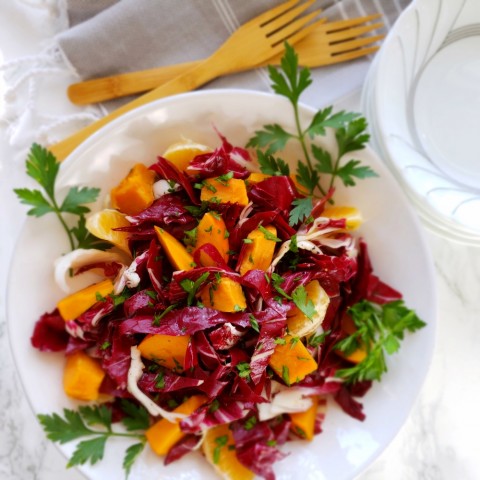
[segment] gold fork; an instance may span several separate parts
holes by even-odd
[[[315,1],[308,0],[295,7],[300,0],[290,0],[254,18],[237,29],[218,50],[205,60],[170,81],[132,101],[62,141],[48,148],[61,161],[91,135],[102,127],[125,113],[150,102],[167,96],[192,90],[219,76],[234,70],[252,67],[283,51],[285,39],[294,44],[307,35],[325,20],[321,20],[311,23],[319,14],[320,10],[301,16]]]
[[[294,46],[299,58],[300,65],[307,67],[318,67],[346,61],[361,57],[375,52],[379,47],[372,45],[385,36],[380,35],[360,37],[382,27],[381,23],[371,24],[367,23],[380,17],[378,14],[358,18],[332,22],[321,24]],[[197,61],[172,65],[85,81],[73,84],[69,87],[68,92],[69,99],[75,104],[84,105],[144,92],[152,89],[168,81],[201,63]],[[282,55],[279,54],[256,66],[263,66],[267,64],[278,65]],[[244,69],[251,68],[243,64]]]

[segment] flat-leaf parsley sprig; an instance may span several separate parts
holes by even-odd
[[[331,105],[317,112],[308,126],[303,128],[300,121],[299,108],[300,95],[312,84],[311,71],[307,68],[298,69],[298,57],[293,48],[287,42],[279,70],[272,66],[267,67],[274,92],[287,98],[293,106],[295,121],[296,133],[287,132],[280,124],[267,124],[248,141],[247,147],[257,148],[257,154],[261,171],[270,175],[290,175],[289,167],[282,159],[274,158],[274,154],[284,149],[287,143],[293,139],[300,142],[305,161],[298,161],[296,176],[298,183],[304,187],[309,196],[294,201],[295,208],[291,210],[290,223],[294,225],[308,218],[313,206],[311,197],[317,189],[325,197],[326,191],[334,186],[336,178],[340,179],[345,186],[355,186],[355,180],[378,176],[369,166],[361,165],[361,161],[353,158],[346,160],[345,155],[364,148],[369,139],[366,120],[357,113],[341,111],[334,113]],[[335,156],[321,147],[307,141],[326,134],[327,128],[334,129],[338,148]],[[326,190],[321,184],[321,174],[331,176]]]
[[[57,199],[55,193],[55,184],[60,165],[54,155],[48,150],[34,142],[31,148],[26,161],[26,173],[42,187],[43,192],[37,189],[18,188],[14,190],[21,203],[31,207],[27,214],[36,217],[40,217],[48,213],[54,213],[57,217],[67,234],[71,249],[80,248],[107,248],[109,246],[89,233],[85,225],[85,216],[90,210],[85,204],[94,202],[97,198],[100,191],[98,188],[72,186],[61,203]],[[75,227],[69,227],[65,218],[64,214],[73,214],[79,218]]]
[[[380,380],[382,375],[387,371],[385,353],[390,355],[397,352],[400,347],[400,342],[404,337],[405,331],[414,332],[422,328],[426,325],[416,314],[413,310],[407,308],[402,300],[396,300],[380,306],[366,300],[362,300],[351,307],[348,312],[356,327],[356,331],[336,344],[335,348],[342,352],[347,357],[359,348],[366,351],[365,358],[353,367],[337,370],[336,375],[349,383],[353,383],[368,380]]]
[[[149,417],[147,412],[143,407],[139,407],[127,400],[123,400],[121,406],[125,416],[122,421],[127,433],[117,432],[112,429],[112,412],[106,405],[94,406],[82,406],[76,411],[64,409],[64,418],[57,414],[47,415],[39,414],[38,418],[48,438],[53,441],[62,444],[75,440],[84,439],[78,443],[67,465],[70,467],[87,463],[94,464],[103,459],[106,442],[111,437],[126,437],[138,441],[127,448],[123,462],[123,467],[128,477],[134,462],[143,450],[146,443],[146,436],[138,431],[145,431],[149,426]]]

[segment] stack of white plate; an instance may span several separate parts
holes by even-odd
[[[480,245],[480,0],[416,0],[404,11],[390,31],[374,61],[365,84],[362,101],[364,112],[370,123],[373,145],[389,166],[416,207],[421,218],[430,229],[451,239],[472,245]]]

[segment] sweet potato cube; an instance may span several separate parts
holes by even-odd
[[[213,212],[207,212],[202,218],[197,228],[196,249],[208,243],[212,244],[218,251],[226,263],[228,261],[228,252],[229,248],[228,233],[225,223],[220,214]],[[200,257],[200,262],[202,266],[215,266],[214,262],[205,252],[201,252]]]
[[[159,334],[147,335],[138,346],[142,356],[159,364],[173,370],[182,371],[184,367],[184,362],[187,349],[190,340],[190,336],[174,336]]]
[[[313,396],[315,397],[311,397],[312,405],[309,409],[304,412],[291,413],[290,416],[292,424],[291,425],[291,430],[300,436],[300,437],[310,441],[313,440],[315,423],[318,405],[319,401],[317,396]]]
[[[250,270],[257,269],[265,271],[268,269],[272,261],[276,244],[276,229],[272,224],[264,228],[270,233],[263,232],[259,229],[256,229],[249,233],[247,237],[247,241],[242,248],[242,256],[239,271],[241,275],[243,275]]]
[[[244,180],[232,178],[227,180],[220,180],[217,178],[212,178],[204,181],[204,185],[201,190],[200,200],[209,202],[216,201],[222,203],[237,203],[245,207],[249,203],[246,186]]]
[[[67,395],[75,399],[89,401],[98,399],[100,386],[104,378],[105,374],[100,365],[96,360],[90,357],[82,351],[79,351],[67,356],[64,372],[63,381],[64,389]]]
[[[284,381],[288,385],[298,382],[304,379],[306,375],[310,374],[317,369],[317,363],[303,344],[298,338],[288,335],[284,337],[285,343],[277,345],[269,361],[270,366]]]
[[[217,281],[202,288],[200,295],[202,303],[207,307],[212,308],[224,312],[232,312],[244,310],[246,307],[246,300],[241,285],[230,278],[222,277]]]
[[[176,444],[185,434],[179,427],[180,420],[174,423],[172,423],[165,419],[161,419],[146,430],[145,434],[151,448],[158,455],[166,455],[172,446]],[[191,414],[207,401],[207,397],[200,395],[194,395],[187,400],[175,409],[174,412],[189,415]]]
[[[104,297],[113,292],[114,287],[111,280],[108,279],[89,286],[64,298],[57,303],[57,307],[62,318],[66,321],[74,320],[91,307],[99,300],[99,297]]]
[[[231,480],[254,480],[255,474],[240,463],[237,457],[235,449],[235,444],[232,432],[228,424],[222,424],[208,429],[205,434],[204,440],[202,444],[202,448],[206,458],[212,466],[219,474],[221,478],[225,478]]]
[[[183,244],[162,228],[155,226],[155,230],[160,243],[164,250],[171,264],[178,270],[191,270],[195,264],[192,255],[187,250]]]
[[[110,196],[112,207],[128,215],[136,215],[151,205],[154,201],[153,186],[155,178],[155,173],[139,162],[132,168],[127,176],[121,181],[119,185],[111,190]]]

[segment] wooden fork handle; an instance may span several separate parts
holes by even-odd
[[[145,70],[99,78],[77,83],[70,85],[67,91],[68,96],[71,102],[77,105],[83,105],[100,102],[144,92],[151,90],[197,66],[201,61],[177,64]]]
[[[196,64],[191,68],[185,71],[180,75],[117,109],[62,141],[49,147],[49,149],[56,157],[60,161],[66,158],[73,150],[94,133],[102,127],[126,113],[136,108],[164,97],[193,90],[222,73],[217,69],[222,67],[212,56],[205,60]]]

